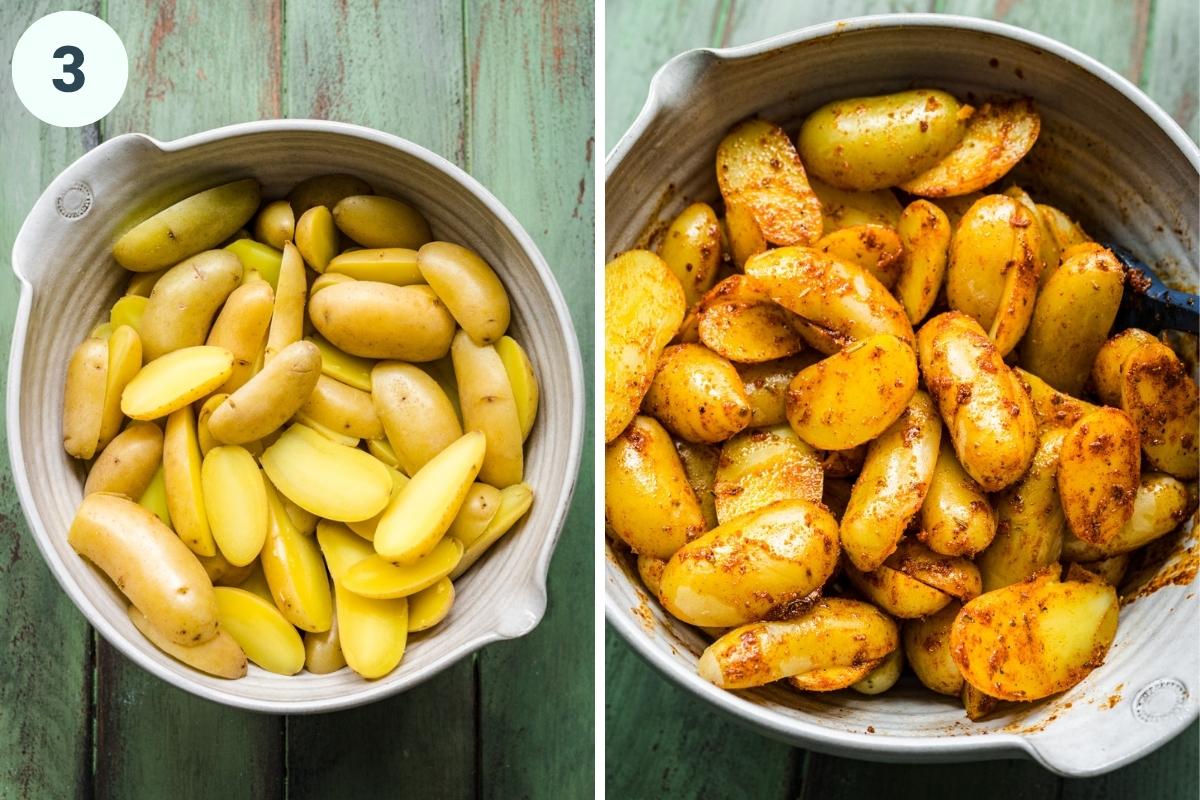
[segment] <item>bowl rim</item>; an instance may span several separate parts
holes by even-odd
[[[21,287],[10,344],[6,397],[6,429],[12,476],[26,523],[49,571],[89,624],[128,659],[169,684],[208,701],[255,712],[279,714],[301,714],[331,712],[364,705],[407,690],[431,678],[472,653],[493,642],[523,637],[535,628],[544,617],[547,604],[547,579],[550,563],[565,526],[578,482],[585,430],[585,389],[581,351],[571,314],[557,280],[533,239],[510,211],[490,191],[466,171],[431,150],[396,135],[354,124],[316,119],[268,119],[222,126],[164,142],[145,133],[128,133],[113,137],[84,153],[50,180],[18,230],[12,249],[11,268]],[[88,599],[79,585],[68,579],[63,563],[49,543],[49,534],[38,516],[24,460],[18,420],[21,392],[20,379],[34,291],[33,283],[19,271],[18,256],[36,213],[52,199],[63,177],[132,140],[142,140],[166,155],[241,136],[282,132],[316,133],[356,138],[389,147],[428,164],[468,190],[512,236],[530,261],[550,297],[550,308],[569,355],[565,369],[571,389],[567,481],[557,496],[549,530],[538,550],[529,590],[521,594],[524,615],[519,625],[498,626],[462,643],[425,667],[423,672],[393,680],[363,681],[360,688],[350,693],[315,700],[265,699],[233,694],[196,682],[189,672],[176,672],[133,646]]]
[[[1175,737],[1200,716],[1200,707],[1193,705],[1189,713],[1164,726],[1151,746],[1126,751],[1111,760],[1082,767],[1061,765],[1042,737],[1006,732],[989,732],[987,736],[956,734],[934,737],[883,735],[840,731],[800,719],[791,719],[742,699],[738,693],[720,689],[671,658],[646,635],[640,622],[620,604],[611,581],[605,588],[605,619],[639,657],[677,684],[744,725],[778,740],[835,755],[886,761],[955,761],[1027,756],[1057,774],[1073,777],[1095,776],[1125,766]],[[821,23],[738,46],[723,48],[694,48],[681,52],[664,63],[651,78],[647,98],[635,119],[606,157],[606,182],[663,109],[662,98],[669,74],[698,57],[724,63],[741,61],[796,44],[855,31],[876,29],[941,28],[989,34],[1040,49],[1096,76],[1133,103],[1164,132],[1196,172],[1200,173],[1200,149],[1176,121],[1133,83],[1099,61],[1053,38],[1015,25],[974,17],[937,13],[898,13],[860,16]]]

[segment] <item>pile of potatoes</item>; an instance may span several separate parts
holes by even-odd
[[[132,272],[126,292],[70,358],[64,387],[63,440],[67,454],[90,463],[83,499],[68,534],[69,545],[104,571],[128,599],[131,621],[155,646],[195,669],[224,678],[242,677],[249,661],[278,674],[334,672],[347,665],[364,678],[382,678],[400,663],[409,633],[431,629],[448,615],[455,593],[453,582],[527,512],[533,492],[523,481],[523,449],[538,410],[538,385],[528,356],[507,333],[509,299],[495,272],[477,254],[456,244],[436,241],[419,211],[352,176],[335,174],[307,178],[282,199],[262,204],[257,181],[239,180],[189,196],[125,232],[112,248],[117,264]]]
[[[751,119],[736,126],[716,148],[716,173],[724,216],[703,202],[688,206],[659,237],[658,252],[629,250],[607,264],[605,280],[605,509],[609,538],[632,551],[643,582],[673,617],[704,629],[714,640],[699,659],[698,672],[719,687],[738,689],[784,680],[799,690],[882,692],[894,685],[907,663],[925,687],[960,698],[972,720],[988,714],[1002,701],[1031,701],[1065,691],[1102,663],[1117,631],[1119,583],[1135,550],[1172,530],[1194,510],[1197,469],[1197,386],[1175,351],[1144,330],[1110,332],[1125,286],[1122,265],[1065,214],[1000,181],[1026,154],[1039,136],[1040,116],[1026,99],[969,107],[941,90],[917,90],[829,103],[807,117],[795,141],[769,120]]]

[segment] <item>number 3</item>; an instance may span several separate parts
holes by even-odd
[[[55,50],[53,54],[54,58],[71,58],[70,63],[64,63],[62,67],[64,75],[70,75],[72,80],[68,82],[60,78],[56,78],[51,81],[57,90],[68,93],[77,91],[83,87],[86,78],[80,68],[84,61],[84,54],[77,46],[65,45]]]

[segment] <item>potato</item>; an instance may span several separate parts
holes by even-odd
[[[367,248],[403,248],[418,249],[432,239],[429,225],[420,212],[406,203],[394,198],[372,195],[352,195],[341,199],[332,208],[333,219],[339,229],[352,239]]]
[[[733,198],[724,198],[726,215],[723,220],[728,242],[727,248],[730,258],[736,267],[741,269],[748,259],[767,250],[769,246],[756,219],[754,209],[748,204]]]
[[[126,296],[136,296],[148,299],[153,287],[168,269],[164,268],[153,272],[135,273],[131,276],[126,289]]]
[[[386,504],[384,509],[374,516],[364,520],[347,521],[346,525],[355,533],[368,541],[373,541],[378,524],[386,510]],[[409,478],[390,465],[388,465],[388,471],[392,481],[392,486],[389,496],[388,504],[395,499],[399,492],[407,483]]]
[[[455,597],[454,586],[448,577],[444,577],[432,585],[409,597],[408,633],[423,631],[433,627],[443,620],[449,613]]]
[[[1136,350],[1145,345],[1159,344],[1158,339],[1148,332],[1133,327],[1122,331],[1105,341],[1097,353],[1092,367],[1091,376],[1096,395],[1105,405],[1120,406],[1122,387],[1122,368],[1127,360]]]
[[[866,598],[893,617],[900,619],[919,619],[934,614],[946,606],[952,600],[951,596],[888,565],[882,565],[869,572],[860,571],[852,564],[846,564],[845,569],[846,577]]]
[[[1037,376],[1016,367],[1015,372],[1030,398],[1039,429],[1043,433],[1048,430],[1061,429],[1069,429],[1085,416],[1100,407],[1058,391]]]
[[[274,293],[268,283],[260,281],[242,285],[231,293],[213,324],[205,343],[211,346],[222,347],[234,356],[233,373],[219,389],[222,393],[232,393],[241,387],[252,377],[256,362],[264,346],[274,307]]]
[[[277,286],[283,258],[282,248],[286,248],[286,243],[280,245],[281,250],[248,238],[237,240],[222,248],[236,256],[242,265],[241,285],[258,282],[265,282],[274,290]]]
[[[352,387],[318,373],[316,382],[300,411],[325,426],[357,438],[383,438],[384,430],[373,403],[372,394]],[[317,369],[319,370],[320,356],[314,344],[313,349],[317,354]]]
[[[1118,599],[1113,587],[1098,583],[1058,582],[1052,573],[1041,573],[1024,582],[986,593],[963,606],[951,629],[951,652],[966,681],[988,695],[1006,700],[1027,701],[1039,699],[1072,688],[1103,662],[1117,630]]]
[[[162,417],[205,396],[219,387],[231,376],[233,368],[233,355],[223,348],[212,346],[197,346],[174,351],[147,364],[126,386],[121,396],[121,408],[124,415],[137,420],[150,420]]]
[[[388,283],[399,286],[419,284],[426,282],[418,266],[418,251],[406,248],[380,248],[345,251],[331,260],[325,271],[326,275],[339,274],[353,279]]]
[[[1189,495],[1186,485],[1172,477],[1161,473],[1144,473],[1134,499],[1132,515],[1111,539],[1100,543],[1090,543],[1068,533],[1062,544],[1062,557],[1075,561],[1094,561],[1109,558],[1131,552],[1175,529],[1194,508],[1195,504]]]
[[[302,257],[296,247],[290,243],[285,243],[278,282],[275,289],[274,307],[269,326],[264,353],[264,362],[269,361],[287,346],[302,339],[304,331],[304,317],[307,298],[307,277]]]
[[[1066,522],[1058,491],[1057,474],[1062,444],[1067,431],[1061,429],[1043,431],[1034,459],[1028,472],[1016,483],[1006,489],[996,500],[996,533],[990,545],[978,555],[976,562],[981,572],[984,591],[989,592],[1024,580],[1034,573],[1056,562],[1062,550]]]
[[[137,501],[139,505],[154,514],[166,525],[171,529],[172,525],[166,500],[165,475],[164,469],[160,466],[156,472],[147,488]]]
[[[808,169],[820,180],[843,189],[862,191],[878,190],[897,185],[918,175],[936,164],[951,152],[963,137],[973,108],[961,105],[951,94],[939,90],[917,89],[880,96],[848,98],[828,103],[810,114],[801,127],[797,142],[801,157]]]
[[[501,498],[501,490],[489,485],[476,482],[469,489],[461,507],[446,532],[448,537],[452,537],[465,544],[472,542],[480,536],[497,514]]]
[[[871,444],[861,473],[857,479],[841,524],[841,542],[848,558],[861,571],[868,572],[880,566],[895,549],[909,521],[921,508],[936,463],[942,426],[929,396],[923,391],[917,391],[898,419]]]
[[[779,501],[727,522],[680,548],[668,561],[661,578],[660,600],[669,612],[686,623],[704,626],[734,626],[765,618],[773,609],[804,598],[821,587],[832,574],[837,564],[838,549],[837,522],[816,502],[794,499]]]
[[[372,360],[346,354],[332,345],[320,336],[307,336],[305,341],[310,341],[317,346],[321,354],[321,363],[322,373],[345,384],[363,391],[372,391],[371,372],[374,364]]]
[[[461,558],[464,549],[461,541],[446,535],[426,555],[409,564],[403,565],[394,564],[378,555],[370,556],[356,563],[341,578],[342,585],[348,590],[360,596],[378,599],[393,599],[413,595],[432,586],[450,574]]]
[[[1020,346],[1021,365],[1060,391],[1075,395],[1081,393],[1096,356],[1106,339],[1121,301],[1124,275],[1121,265],[1108,250],[1076,255],[1062,264],[1039,292],[1030,325]]]
[[[657,598],[660,593],[662,575],[667,562],[665,560],[647,556],[638,556],[636,564],[639,576],[645,586],[653,597]]]
[[[680,326],[686,309],[685,293],[677,278],[659,257],[647,251],[636,250],[625,253],[607,264],[605,271],[605,411],[604,434],[606,444],[614,440],[634,418],[653,379],[659,356]]]
[[[1137,425],[1146,459],[1153,468],[1184,479],[1196,478],[1200,468],[1200,399],[1196,383],[1188,369],[1169,347],[1158,342],[1138,347],[1124,362],[1121,368],[1121,384],[1120,405]]]
[[[805,168],[785,132],[778,125],[759,119],[751,119],[738,124],[718,145],[716,160],[717,179],[721,194],[727,204],[731,202],[747,208],[767,242],[778,245],[806,245],[815,242],[821,235],[822,227],[820,203],[808,184]]]
[[[868,446],[864,444],[856,447],[844,450],[817,450],[816,453],[826,478],[843,478],[855,476],[861,471],[868,452]]]
[[[340,521],[369,519],[383,509],[391,493],[392,479],[386,466],[367,453],[332,442],[311,429],[294,423],[264,451],[260,460],[266,475],[279,492],[306,510],[325,519]]]
[[[754,364],[739,364],[735,365],[744,387],[751,414],[750,427],[766,427],[786,422],[786,395],[788,386],[797,373],[815,363],[819,357],[813,353],[800,356],[780,359]]]
[[[668,346],[659,359],[657,371],[643,402],[643,409],[678,437],[691,442],[714,443],[727,439],[749,425],[751,414],[744,387],[732,364],[701,345],[694,344]]]
[[[884,225],[895,229],[901,217],[901,205],[890,189],[882,189],[870,192],[858,192],[843,190],[823,182],[811,174],[809,182],[821,205],[824,235],[842,228],[865,224]]]
[[[434,379],[415,366],[396,362],[379,362],[372,371],[372,399],[374,409],[392,445],[400,466],[407,474],[412,475],[434,456],[462,435],[462,429],[449,399]]]
[[[255,179],[243,179],[212,188],[190,196],[153,215],[122,235],[113,246],[113,257],[124,267],[136,272],[150,272],[175,265],[200,252],[217,246],[245,224],[258,208],[261,188]]]
[[[504,366],[494,346],[477,346],[464,330],[455,335],[451,351],[461,401],[464,430],[480,430],[486,437],[486,449],[479,472],[481,480],[499,488],[521,482],[524,468],[523,441],[519,415],[512,389]]]
[[[105,375],[105,388],[101,424],[97,446],[97,450],[103,450],[121,429],[125,421],[121,408],[121,398],[125,387],[140,370],[143,364],[141,343],[138,334],[132,327],[123,325],[114,329],[107,342],[107,351],[108,363]]]
[[[148,296],[144,297],[135,295],[127,294],[118,299],[111,308],[109,320],[114,330],[124,325],[132,327],[135,331],[139,331],[141,322],[148,300]]]
[[[430,242],[419,249],[417,262],[418,268],[425,280],[434,290],[458,323],[477,346],[493,344],[504,335],[510,320],[509,298],[495,271],[479,256],[469,249],[446,242]]]
[[[455,519],[485,460],[486,437],[482,432],[473,429],[441,451],[422,467],[388,504],[375,532],[374,544],[377,552],[386,559],[400,565],[412,565],[432,551]]]
[[[867,270],[885,286],[890,289],[897,283],[903,246],[896,230],[890,227],[872,224],[865,224],[841,229],[824,235],[813,248],[835,259],[854,264]]]
[[[198,444],[195,416],[189,405],[170,413],[167,419],[163,447],[163,463],[167,505],[174,528],[188,547],[199,556],[210,557],[216,554],[217,547],[212,534],[203,494],[202,471],[202,458]]]
[[[267,244],[276,249],[282,250],[285,242],[293,240],[295,236],[296,216],[291,206],[287,200],[276,200],[262,206],[255,221],[254,234],[254,239]]]
[[[962,313],[950,312],[932,318],[918,333],[918,348],[921,372],[945,422],[960,462],[966,471],[988,492],[998,491],[1019,479],[1032,461],[1037,444],[1037,426],[1029,397],[1016,377],[977,322]]]
[[[223,446],[214,448],[204,455],[201,468],[202,495],[211,531],[221,554],[234,566],[244,566],[251,563],[259,556],[268,533],[268,497],[261,471],[253,456],[243,448],[235,446]]]
[[[960,464],[948,438],[942,438],[936,464],[921,511],[921,529],[916,536],[934,552],[950,556],[964,556],[971,558],[986,548],[994,538],[996,530],[996,517],[987,496],[977,482],[967,474]]]
[[[879,333],[889,333],[911,344],[914,339],[912,328],[903,309],[882,284],[860,267],[833,259],[812,249],[800,247],[784,247],[765,252],[746,263],[746,273],[772,300],[827,332],[843,346]]]
[[[69,529],[67,539],[72,548],[100,568],[163,636],[176,644],[196,646],[212,639],[218,632],[218,612],[211,582],[196,558],[176,535],[151,513],[124,496],[96,492],[84,498]]]
[[[802,441],[788,425],[779,425],[771,428],[746,430],[727,441],[721,451],[713,485],[716,518],[721,524],[781,500],[801,499],[814,503],[821,502],[823,475],[820,463],[811,447]]]
[[[969,558],[942,555],[931,550],[916,539],[906,537],[900,541],[896,549],[885,561],[885,565],[942,592],[954,598],[965,601],[979,595],[982,590],[980,572]]]
[[[879,660],[899,647],[899,632],[895,623],[869,604],[846,599],[826,598],[817,601],[799,617],[779,622],[760,622],[737,628],[722,636],[704,651],[697,666],[700,676],[718,686],[727,689],[747,688],[818,670],[851,666]]]
[[[506,533],[514,527],[517,522],[529,509],[533,500],[532,488],[523,483],[505,487],[501,492],[500,506],[492,520],[480,535],[470,543],[464,543],[465,549],[458,564],[449,576],[451,580],[455,580],[475,563],[480,558]]]
[[[672,221],[665,234],[659,249],[659,255],[680,281],[685,291],[687,306],[691,306],[714,285],[721,259],[721,240],[719,224],[715,213],[711,207],[704,203],[694,203],[686,208]]]
[[[324,206],[332,210],[345,197],[373,194],[371,186],[359,177],[347,174],[335,173],[309,177],[296,184],[288,195],[287,199],[297,218],[314,206]]]
[[[952,625],[962,606],[956,602],[951,602],[935,613],[922,619],[905,621],[902,630],[904,651],[908,662],[922,684],[933,691],[945,695],[958,696],[962,690],[963,678],[952,656],[950,646],[950,634]]]
[[[187,646],[177,644],[158,630],[136,607],[131,605],[127,610],[128,616],[136,628],[159,649],[188,666],[214,676],[229,679],[243,678],[247,671],[247,658],[237,642],[225,631],[218,631],[214,637],[199,645]]]
[[[1124,523],[1132,516],[1134,499],[1139,485],[1141,456],[1138,431],[1127,414],[1117,409],[1105,407],[1088,414],[1067,432],[1061,447],[1057,478],[1060,500],[1067,523],[1076,536],[1091,543],[1100,544],[1112,539]]]
[[[639,416],[607,448],[605,454],[605,519],[619,538],[640,554],[666,559],[687,542],[704,532],[707,526],[699,502],[688,481],[678,455],[667,433],[658,422],[649,417]]]
[[[798,352],[803,346],[799,335],[792,325],[794,317],[789,311],[777,305],[764,293],[757,290],[750,279],[742,275],[733,275],[721,282],[700,299],[696,315],[697,337],[711,350],[728,359],[741,363],[758,363],[788,356]]]
[[[221,628],[230,634],[251,661],[267,671],[283,675],[294,675],[303,668],[305,657],[304,645],[298,632],[272,603],[244,589],[229,587],[216,587],[214,591],[219,612]]]
[[[1014,183],[1004,190],[1003,194],[1020,202],[1030,213],[1039,231],[1039,253],[1043,266],[1042,271],[1039,275],[1039,287],[1044,286],[1049,273],[1056,269],[1059,263],[1061,253],[1056,241],[1047,230],[1036,204],[1030,195]]]
[[[900,241],[901,249],[894,291],[912,324],[920,323],[933,307],[943,283],[949,258],[952,229],[946,214],[940,208],[926,200],[916,200],[904,209],[896,225],[896,232]]]
[[[219,441],[229,444],[241,444],[262,439],[282,426],[307,402],[320,377],[320,353],[316,346],[306,341],[296,341],[284,348],[244,385],[231,394],[211,415],[208,422],[211,434]]]
[[[1129,554],[1121,554],[1104,559],[1082,563],[1073,562],[1069,565],[1067,574],[1069,579],[1083,579],[1080,571],[1093,575],[1113,587],[1118,587],[1129,567],[1131,558]]]
[[[903,651],[899,647],[886,656],[865,676],[849,687],[855,691],[869,696],[881,694],[893,687],[898,681],[903,671],[905,660]],[[794,676],[791,681],[796,681]]]
[[[216,312],[238,285],[242,276],[242,265],[234,255],[223,250],[211,250],[196,255],[172,268],[156,283],[147,303],[140,324],[140,334],[145,357],[149,361],[176,350],[204,344]]]
[[[1041,204],[1035,204],[1043,230],[1059,252],[1061,259],[1061,254],[1071,247],[1091,241],[1090,237],[1085,233],[1081,227],[1060,210],[1052,206]],[[1047,263],[1044,273],[1044,281],[1049,279],[1058,266],[1057,262],[1053,264]]]
[[[352,282],[356,279],[347,275],[327,272],[316,277],[309,289],[309,299],[324,288],[340,283]]]
[[[295,244],[306,264],[318,273],[324,273],[329,263],[338,253],[338,232],[334,224],[332,215],[329,209],[322,204],[306,210],[296,222],[295,235]]]
[[[104,421],[109,356],[107,341],[88,337],[76,348],[67,367],[64,391],[62,424],[64,450],[74,458],[89,459],[97,452],[101,429]]]
[[[718,523],[715,501],[714,487],[720,456],[720,450],[713,446],[677,440],[674,443],[687,480],[698,500],[704,517],[706,530],[716,527]]]
[[[112,440],[99,455],[89,471],[83,490],[84,495],[100,492],[121,494],[136,500],[145,492],[162,462],[163,438],[161,429],[155,424],[143,422],[134,422]]]
[[[303,636],[305,652],[305,669],[312,674],[329,674],[337,671],[346,666],[345,656],[342,650],[337,622],[336,607],[335,603],[330,629],[319,633],[307,632]]]
[[[876,438],[902,414],[917,388],[918,378],[916,354],[907,342],[890,334],[880,334],[862,340],[798,373],[788,386],[786,402],[788,421],[799,436],[814,447],[830,450],[846,450]]]
[[[916,176],[899,184],[899,188],[909,193],[923,197],[944,197],[962,195],[982,189],[1000,179],[1019,162],[1034,145],[1040,131],[1040,118],[1029,98],[1001,103],[986,103],[970,118],[965,132],[954,148],[939,161]]]
[[[884,660],[878,659],[857,665],[816,669],[786,679],[788,684],[799,691],[829,692],[849,688],[868,677]]]
[[[502,361],[512,389],[517,408],[523,440],[527,439],[537,416],[540,394],[536,375],[531,362],[523,348],[511,336],[503,336],[495,343],[495,348]]]
[[[313,297],[309,305],[310,316],[318,332],[333,345],[350,354],[368,358],[391,359],[418,362],[433,361],[447,354],[455,328],[454,318],[428,286],[400,286],[368,281],[354,281],[330,286]]]
[[[302,630],[317,633],[328,630],[332,624],[332,600],[324,563],[315,541],[295,528],[287,514],[274,487],[264,484],[268,524],[260,558],[266,580],[277,607],[288,622]]]

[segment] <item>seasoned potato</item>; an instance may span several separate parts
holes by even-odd
[[[401,248],[418,249],[432,239],[429,224],[421,214],[411,206],[395,198],[373,195],[353,195],[341,198],[332,208],[333,219],[337,227],[354,241],[367,248]]]
[[[714,446],[677,440],[674,443],[688,482],[699,501],[706,525],[706,530],[714,528],[719,524],[715,504],[715,482],[720,459],[720,450]]]
[[[219,389],[222,393],[232,393],[245,384],[254,374],[255,365],[263,350],[274,307],[274,293],[269,284],[263,281],[257,281],[240,286],[231,293],[213,324],[205,344],[224,348],[234,356],[233,373]]]
[[[894,290],[912,324],[920,323],[933,307],[943,283],[949,258],[952,230],[947,214],[927,200],[916,200],[904,209],[895,227],[902,247]]]
[[[418,253],[417,265],[423,278],[434,290],[458,323],[478,346],[496,343],[504,334],[510,321],[510,308],[508,295],[495,272],[480,256],[465,247],[445,242],[431,242],[421,247]]]
[[[969,558],[937,554],[915,539],[906,537],[898,545],[896,549],[885,562],[887,566],[957,599],[966,601],[980,594],[982,585],[979,571]]]
[[[320,353],[315,345],[306,341],[296,341],[284,348],[257,374],[232,394],[213,411],[208,421],[209,432],[218,440],[227,444],[241,444],[261,439],[278,429],[292,417],[307,401],[320,377]]]
[[[801,499],[815,503],[821,501],[823,477],[821,465],[812,448],[802,441],[788,425],[779,425],[771,428],[747,430],[728,440],[721,450],[712,490],[715,496],[716,519],[722,524],[780,500]]]
[[[868,445],[864,444],[847,450],[817,450],[816,452],[826,478],[843,478],[855,476],[861,471],[868,452]]]
[[[62,423],[64,450],[75,458],[90,459],[97,451],[104,417],[108,366],[108,343],[104,340],[88,337],[75,349],[67,368],[64,392]]]
[[[1088,414],[1067,432],[1061,446],[1057,478],[1060,500],[1067,523],[1076,536],[1091,543],[1100,544],[1110,540],[1132,515],[1135,496],[1139,485],[1141,457],[1138,431],[1127,414],[1117,409],[1105,407]]]
[[[156,283],[147,303],[139,326],[144,356],[148,362],[175,350],[204,344],[216,312],[238,286],[242,276],[242,266],[236,256],[223,250],[213,250],[201,253],[173,267]]]
[[[798,373],[788,386],[786,403],[788,420],[799,436],[814,447],[830,450],[845,450],[876,438],[902,414],[917,388],[918,372],[915,352],[907,342],[890,334],[881,334],[866,338]]]
[[[939,161],[920,174],[899,184],[904,191],[923,197],[944,197],[961,195],[982,189],[1000,179],[1019,162],[1034,145],[1040,131],[1040,118],[1029,98],[1001,103],[986,103],[970,118],[965,132],[954,148]]]
[[[872,224],[865,224],[840,229],[825,235],[814,245],[815,249],[836,259],[857,265],[867,270],[885,286],[890,289],[896,284],[899,274],[903,245],[897,231],[890,227]]]
[[[724,523],[677,550],[666,564],[659,593],[662,603],[674,616],[692,625],[729,626],[764,619],[774,607],[801,600],[823,586],[838,564],[838,522],[821,506],[808,500],[782,500]]]
[[[752,280],[742,275],[734,275],[722,281],[700,299],[697,310],[696,321],[698,339],[714,352],[737,363],[759,363],[789,356],[799,351],[803,346],[800,336],[793,325],[794,316],[786,309],[774,303],[769,296],[755,287]]]
[[[373,404],[398,460],[400,467],[411,476],[434,456],[462,435],[462,428],[450,400],[435,380],[415,366],[398,362],[379,362],[371,372]]]
[[[1098,406],[1092,404],[1058,391],[1037,376],[1017,367],[1014,371],[1030,397],[1040,431],[1071,428],[1086,415],[1096,410]]]
[[[973,109],[962,105],[951,95],[940,90],[917,89],[880,96],[849,98],[828,103],[810,114],[800,129],[798,147],[805,165],[820,180],[844,189],[870,191],[898,185],[928,170],[953,151],[963,137]]]
[[[917,391],[898,419],[871,444],[861,473],[855,483],[846,511],[841,520],[841,541],[846,554],[855,567],[865,572],[877,569],[895,549],[909,521],[921,508],[936,464],[942,427],[930,397],[923,391]]]
[[[866,679],[884,660],[878,659],[858,665],[817,669],[787,678],[788,684],[801,691],[829,692],[849,688]]]
[[[1148,464],[1156,469],[1184,479],[1196,478],[1200,468],[1200,399],[1197,387],[1187,368],[1169,347],[1159,342],[1139,347],[1125,360],[1121,368],[1121,384],[1120,405],[1136,423]]]
[[[737,628],[722,636],[703,652],[697,667],[700,676],[720,687],[730,689],[747,688],[814,671],[873,662],[886,656],[899,647],[899,630],[894,622],[869,604],[845,599],[827,598],[816,601],[802,616],[779,622],[759,622]]]
[[[900,203],[889,188],[868,192],[847,191],[825,183],[810,174],[809,182],[821,205],[824,235],[839,229],[864,224],[875,224],[896,228],[900,219],[902,210]]]
[[[1042,432],[1039,445],[1029,471],[1016,483],[1006,489],[996,500],[996,533],[991,543],[976,559],[983,581],[983,589],[988,592],[1019,582],[1057,561],[1062,550],[1066,523],[1058,491],[1057,474],[1062,443],[1066,433],[1062,428]]]
[[[766,427],[786,422],[786,389],[796,374],[815,363],[818,357],[814,353],[800,356],[780,359],[754,364],[739,364],[735,366],[743,383],[751,413],[750,427]]]
[[[1194,508],[1195,503],[1189,496],[1187,486],[1173,477],[1160,473],[1144,473],[1133,502],[1133,513],[1112,538],[1100,543],[1090,543],[1068,533],[1062,544],[1062,554],[1065,559],[1076,561],[1094,561],[1109,558],[1131,552],[1176,528]]]
[[[962,689],[963,676],[953,658],[950,646],[951,627],[962,606],[956,602],[951,602],[935,613],[924,618],[906,621],[902,629],[904,651],[908,662],[923,685],[937,693],[958,697]]]
[[[605,272],[605,442],[611,442],[620,434],[635,416],[652,381],[660,354],[679,328],[686,310],[685,293],[678,280],[662,260],[649,251],[630,251],[608,263]]]
[[[608,445],[605,455],[605,518],[617,536],[637,553],[666,559],[687,542],[706,530],[706,523],[698,500],[688,481],[679,457],[666,431],[653,418],[638,416],[617,439]]]
[[[1108,250],[1102,250],[1078,254],[1063,263],[1039,291],[1030,325],[1021,343],[1020,355],[1022,366],[1062,392],[1076,396],[1082,391],[1092,365],[1111,328],[1121,300],[1124,275],[1121,265]]]
[[[820,203],[808,183],[805,168],[785,132],[778,125],[759,119],[751,119],[739,124],[722,140],[717,149],[716,170],[718,185],[727,205],[732,202],[748,209],[766,241],[778,245],[804,245],[814,243],[821,236],[822,227]]]
[[[746,272],[771,299],[831,335],[841,346],[881,333],[889,333],[911,344],[914,339],[912,328],[902,307],[881,283],[860,267],[833,259],[810,248],[798,247],[782,247],[764,253],[747,261]]]
[[[731,259],[736,267],[741,269],[748,259],[768,249],[768,244],[757,221],[752,207],[733,198],[725,198],[725,206],[726,214],[723,221],[728,241],[728,249]]]
[[[1090,242],[1090,238],[1081,227],[1060,210],[1052,206],[1041,204],[1035,204],[1042,225],[1042,229],[1053,242],[1060,255],[1073,246]],[[1058,267],[1057,263],[1052,264],[1047,263],[1044,273],[1043,285]]]
[[[921,529],[916,536],[934,552],[950,556],[974,557],[991,543],[996,531],[996,517],[987,496],[977,482],[967,474],[960,464],[948,438],[942,437],[935,467],[921,511]]]
[[[694,203],[683,210],[672,222],[668,228],[659,249],[659,255],[680,281],[684,289],[688,307],[694,305],[715,283],[721,259],[721,240],[720,229],[716,214],[710,206],[704,203]]]
[[[950,595],[885,564],[869,572],[860,571],[851,564],[847,564],[844,572],[852,584],[870,601],[893,617],[900,619],[920,619],[935,613],[947,605],[952,599]]]
[[[1041,573],[1026,581],[981,595],[963,607],[951,628],[951,649],[955,661],[966,680],[982,692],[1001,699],[1021,701],[1035,700],[1072,688],[1103,662],[1117,630],[1118,599],[1113,587],[1100,583],[1058,582],[1053,573]]]
[[[898,647],[884,658],[866,675],[849,687],[860,694],[872,695],[882,694],[897,683],[903,671],[905,660],[903,649]],[[794,684],[796,677],[789,679]]]
[[[136,500],[145,492],[162,462],[163,446],[163,432],[157,425],[147,422],[134,422],[112,440],[99,455],[90,470],[83,491],[85,495],[100,492],[121,494]]]
[[[675,435],[687,441],[702,443],[718,442],[729,438],[748,425],[752,417],[743,383],[731,363],[699,344],[680,344],[666,348],[659,360],[655,376],[643,402],[645,412],[656,418]]]
[[[1151,333],[1135,328],[1125,330],[1106,340],[1097,353],[1091,371],[1092,383],[1097,396],[1104,404],[1119,407],[1121,402],[1122,382],[1122,368],[1127,360],[1136,350],[1145,345],[1152,345],[1161,343]]]
[[[949,312],[933,318],[922,327],[918,336],[918,349],[922,374],[937,403],[962,466],[988,492],[996,491],[1020,479],[1032,461],[1037,444],[1037,427],[1030,400],[1016,377],[976,321],[959,312]]]
[[[355,281],[336,284],[313,296],[309,304],[310,317],[318,332],[333,345],[349,354],[370,358],[423,362],[436,360],[446,355],[455,331],[454,318],[432,290],[426,286],[401,286],[369,281]]]

